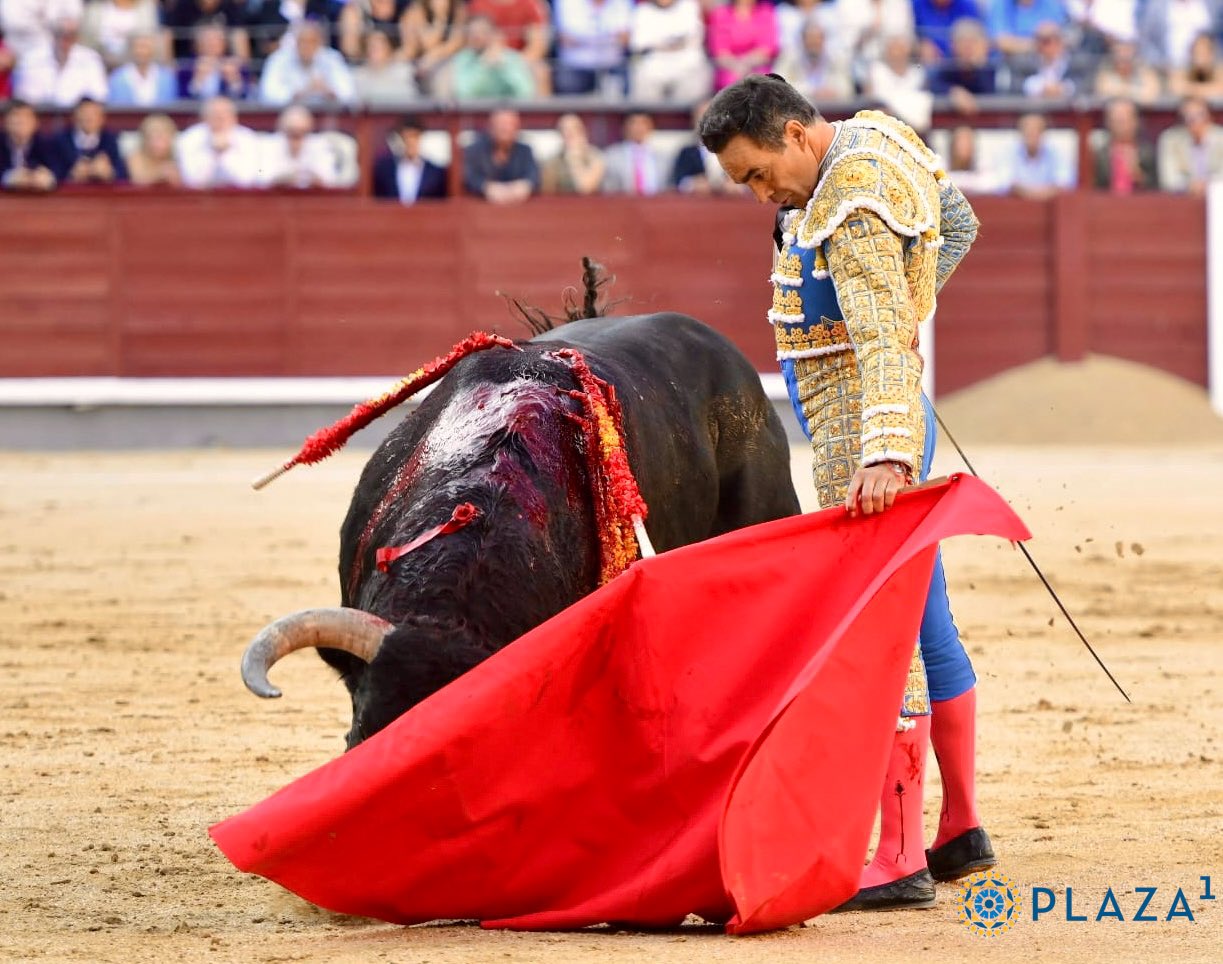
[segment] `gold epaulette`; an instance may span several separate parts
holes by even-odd
[[[909,126],[878,111],[862,111],[845,123],[825,162],[824,171],[810,202],[793,227],[796,243],[808,249],[822,244],[854,210],[867,209],[879,215],[898,235],[918,237],[937,246],[939,218],[938,178],[943,175],[938,159]]]

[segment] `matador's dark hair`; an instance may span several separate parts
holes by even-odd
[[[699,125],[698,136],[707,150],[719,154],[733,137],[742,134],[762,147],[780,150],[784,145],[784,128],[787,121],[796,119],[806,127],[821,116],[818,110],[792,86],[777,74],[747,76],[719,92],[710,102]]]

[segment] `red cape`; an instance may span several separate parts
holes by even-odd
[[[265,801],[211,828],[213,839],[238,868],[265,876],[324,908],[401,923],[474,918],[494,927],[566,930],[606,921],[668,926],[695,912],[737,934],[787,926],[828,911],[854,893],[866,853],[937,541],[963,532],[1026,539],[1029,532],[996,493],[975,478],[956,478],[906,493],[883,515],[853,519],[839,508],[756,526],[645,560],[476,667],[360,746],[292,783]]]

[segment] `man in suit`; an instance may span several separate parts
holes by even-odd
[[[38,118],[33,108],[25,102],[14,100],[9,102],[5,112],[3,132],[0,136],[0,187],[7,190],[24,191],[49,191],[55,188],[57,181],[52,169],[53,162],[50,147],[38,133]]]
[[[441,199],[447,195],[447,170],[434,164],[423,157],[420,150],[424,126],[418,117],[407,115],[388,136],[388,150],[376,158],[373,173],[375,197],[397,200],[402,204],[411,205],[422,199]]]
[[[648,143],[654,128],[652,119],[648,113],[634,112],[625,117],[623,129],[624,140],[609,147],[605,153],[606,169],[603,188],[604,193],[648,196],[656,194],[666,189],[667,179],[660,156]]]
[[[1162,190],[1203,195],[1210,181],[1223,176],[1223,129],[1213,123],[1209,107],[1205,99],[1196,96],[1187,98],[1181,103],[1180,112],[1183,124],[1164,131],[1158,142],[1158,161],[1159,185]]]
[[[54,172],[59,182],[78,183],[103,183],[124,182],[128,180],[127,168],[119,149],[117,135],[105,127],[106,116],[104,106],[91,98],[82,98],[74,108],[72,125],[58,134],[53,142]]]
[[[1139,190],[1150,190],[1156,187],[1155,151],[1150,141],[1141,136],[1138,110],[1134,101],[1120,97],[1107,102],[1105,109],[1105,121],[1108,137],[1095,151],[1095,187],[1117,195],[1127,195]]]

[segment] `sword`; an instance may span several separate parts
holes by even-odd
[[[1028,549],[1022,542],[1014,543],[1021,551],[1066,620],[1094,659],[1127,702],[1133,702],[1129,696],[1099,656],[1053,588]],[[938,424],[949,440],[970,472],[975,476],[981,477],[937,411],[931,406]]]

